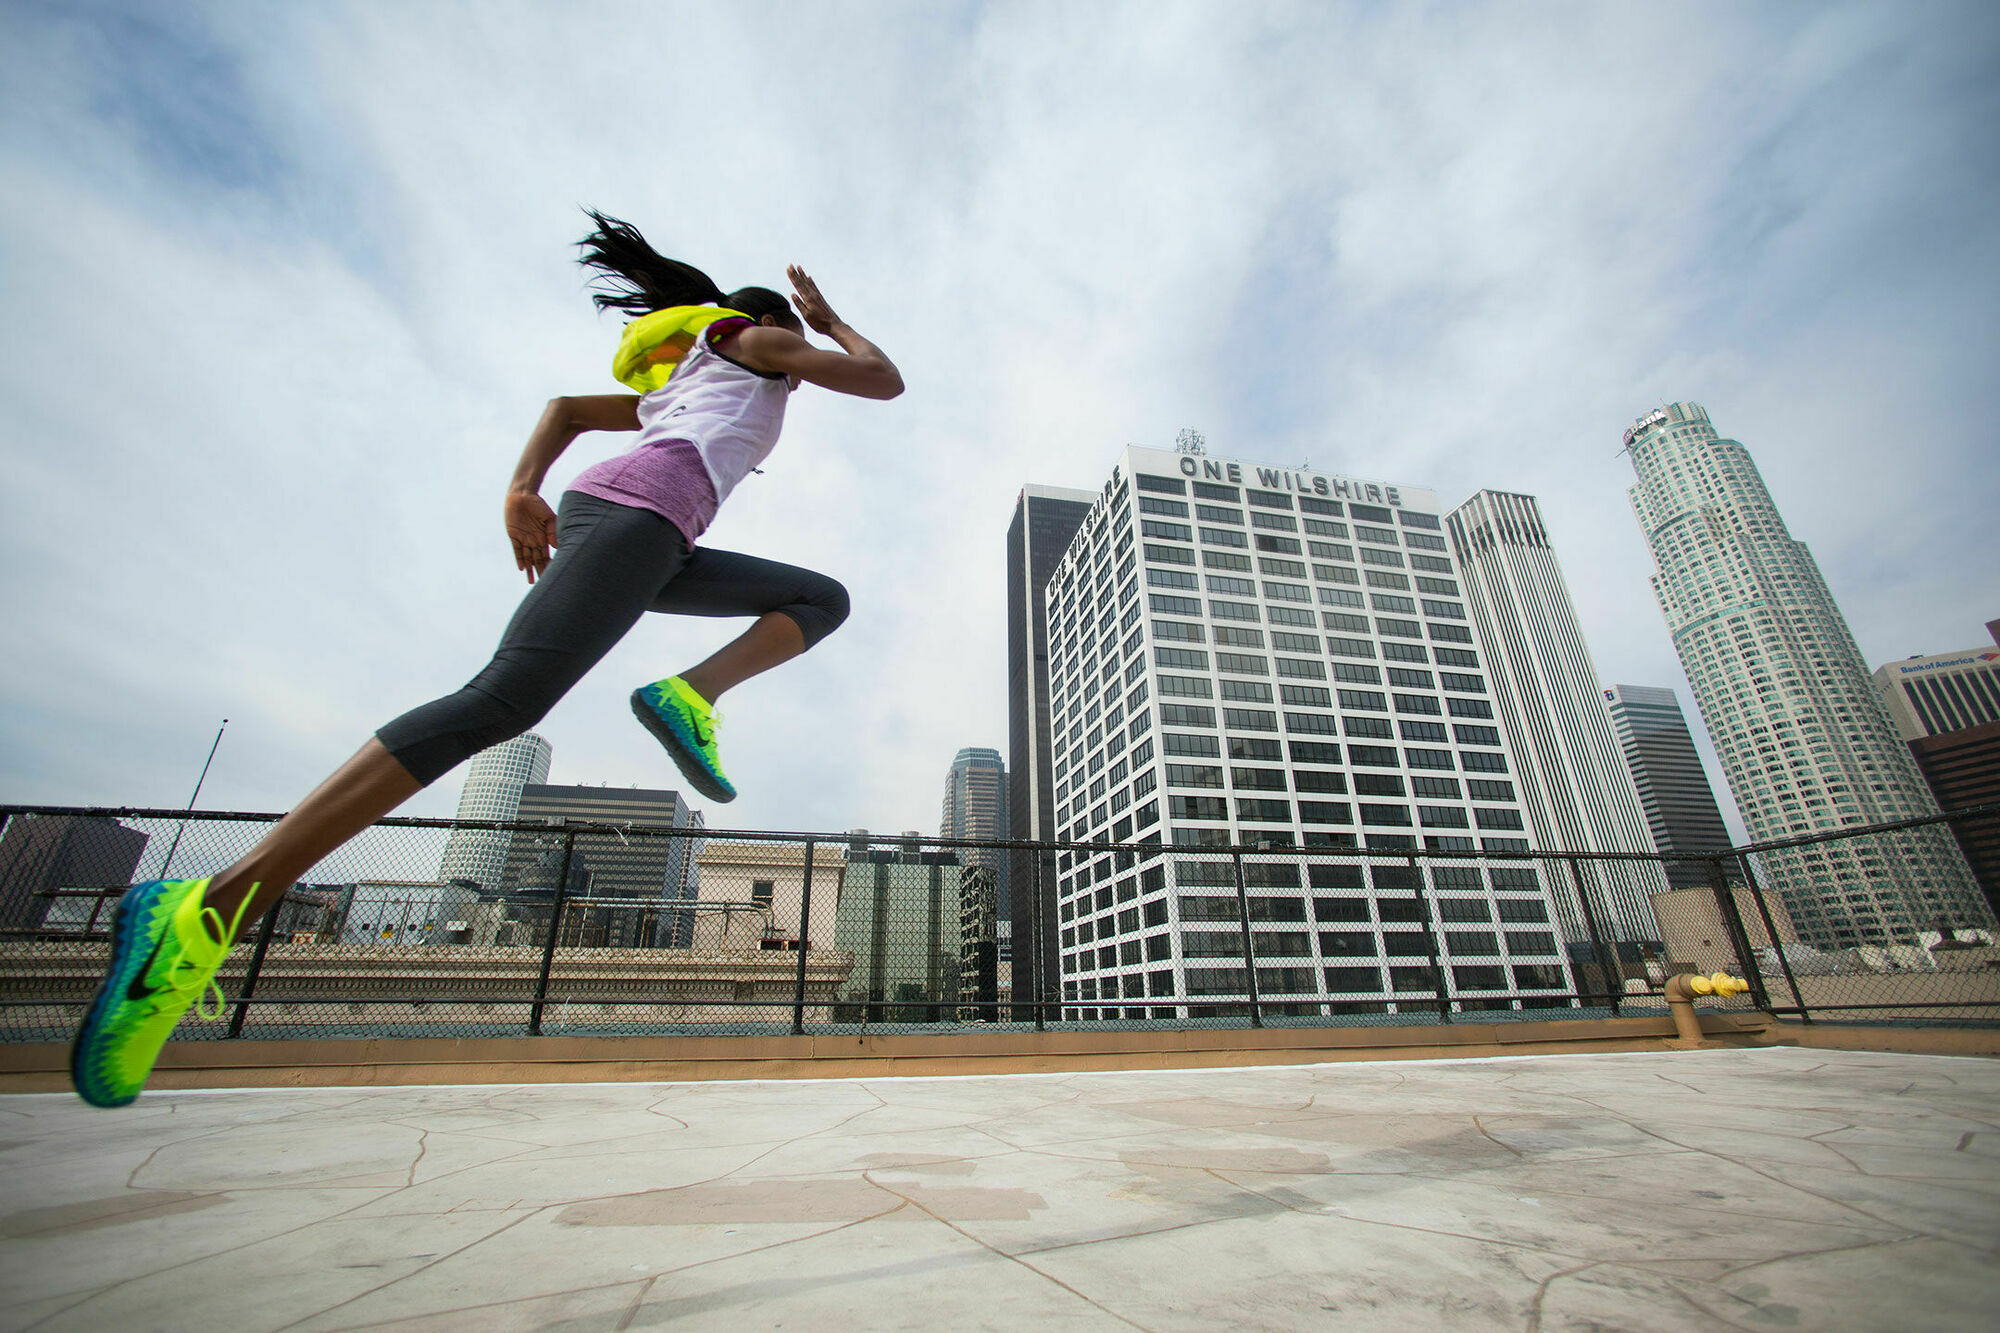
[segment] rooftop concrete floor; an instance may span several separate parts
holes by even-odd
[[[163,1093],[110,1113],[52,1094],[0,1098],[0,1326],[11,1329],[469,1329],[1232,1328],[1623,1330],[1989,1328],[2000,1289],[2000,1061],[1776,1048],[1759,1050],[960,1078]]]

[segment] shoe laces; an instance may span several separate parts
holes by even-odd
[[[217,909],[206,905],[200,910],[195,925],[216,941],[217,955],[212,966],[192,957],[185,946],[168,966],[165,979],[167,989],[177,997],[185,997],[192,991],[196,992],[194,1006],[197,1017],[207,1021],[219,1021],[229,1000],[215,979],[215,973],[233,945],[236,932],[259,886],[254,884],[238,908],[234,921],[226,923]]]

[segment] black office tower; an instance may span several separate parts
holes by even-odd
[[[1094,492],[1030,485],[1022,489],[1008,534],[1009,828],[1012,837],[1044,841],[1054,836],[1054,809],[1050,745],[1045,584],[1098,497]],[[1036,864],[1035,854],[1017,849],[1010,853],[1006,897],[999,906],[1002,918],[1012,923],[1012,989],[1018,1019],[1032,1018],[1031,1002],[1040,995],[1054,998],[1059,971],[1053,867]]]

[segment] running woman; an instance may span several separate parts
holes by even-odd
[[[595,228],[580,244],[582,264],[597,270],[595,304],[633,314],[614,360],[614,373],[634,394],[554,398],[530,436],[505,497],[505,525],[517,564],[531,586],[488,664],[461,690],[416,708],[384,726],[235,864],[209,878],[141,883],[121,896],[111,926],[111,964],[72,1045],[72,1082],[86,1101],[106,1108],[134,1101],[170,1033],[191,1004],[204,1019],[219,1019],[225,998],[213,978],[239,931],[271,908],[311,866],[473,754],[529,730],[647,611],[709,617],[756,617],[747,630],[700,664],[633,691],[631,707],[697,791],[719,803],[736,795],[718,760],[714,704],[725,691],[806,651],[840,625],[849,611],[846,590],[833,579],[804,569],[694,544],[732,491],[776,446],[790,392],[803,381],[852,396],[887,400],[902,393],[903,381],[891,360],[837,317],[806,272],[791,266],[792,301],[762,286],[724,293],[700,270],[657,254],[630,225],[591,211]],[[554,512],[538,494],[548,469],[578,435],[590,431],[636,431],[633,449],[581,472]],[[803,336],[801,322],[842,349],[817,349]]]

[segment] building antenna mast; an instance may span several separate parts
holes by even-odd
[[[1205,438],[1198,432],[1190,428],[1183,428],[1177,433],[1175,441],[1175,452],[1186,455],[1206,456]]]

